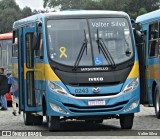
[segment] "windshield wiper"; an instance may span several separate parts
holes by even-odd
[[[78,55],[74,65],[73,70],[77,70],[77,68],[80,62],[82,57],[85,50],[86,48],[86,56],[87,54],[87,46],[88,40],[87,42],[86,33],[84,29],[84,35],[85,37],[81,48]]]
[[[114,67],[115,69],[116,65],[112,57],[105,44],[102,39],[103,38],[99,38],[99,33],[97,28],[97,40],[96,41],[98,45],[99,54],[101,50],[101,52],[102,52],[104,56],[108,63],[109,63],[113,66],[111,67]]]

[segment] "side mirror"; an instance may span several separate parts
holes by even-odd
[[[142,24],[140,23],[136,23],[135,25],[135,29],[139,31],[142,29]]]
[[[33,44],[32,45],[34,50],[38,50],[39,49],[40,41],[40,33],[35,32],[33,35]]]
[[[135,40],[137,45],[143,43],[143,39],[142,34],[139,30],[135,30]]]
[[[131,23],[133,28],[135,28],[135,20],[133,19],[131,19]]]

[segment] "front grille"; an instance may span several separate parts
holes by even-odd
[[[117,85],[121,83],[120,81],[115,81],[117,82],[105,82],[101,83],[103,82],[99,83],[100,82],[94,83],[69,83],[70,86],[77,87],[83,87],[88,86],[86,87],[100,86],[110,86]]]
[[[96,97],[109,96],[117,95],[119,92],[117,92],[113,93],[101,94],[100,93],[98,94],[70,94],[77,97]]]
[[[124,106],[124,105],[128,103],[128,101],[122,101],[124,102],[120,102],[112,105],[98,106],[80,106],[72,104],[63,103],[63,105],[67,107],[71,112],[84,113],[100,112],[111,112],[121,110]]]
[[[123,107],[119,107],[121,108],[117,108],[108,110],[88,110],[90,111],[86,110],[81,111],[83,110],[71,110],[69,111],[81,113],[95,112],[108,112],[121,110]]]

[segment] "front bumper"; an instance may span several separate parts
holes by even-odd
[[[113,115],[122,114],[139,112],[140,109],[139,102],[140,97],[139,92],[139,85],[137,88],[132,91],[125,94],[121,94],[114,97],[95,97],[87,99],[79,99],[71,98],[61,95],[61,99],[55,99],[55,97],[53,96],[50,96],[48,100],[47,109],[47,115],[52,116],[87,116],[106,115]],[[88,103],[90,101],[105,101],[105,105],[97,105],[89,106]],[[53,95],[53,93],[49,94],[51,95],[52,94]]]

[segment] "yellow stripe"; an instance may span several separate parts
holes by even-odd
[[[51,65],[45,64],[35,64],[35,65],[34,69],[28,68],[27,69],[26,64],[24,64],[24,79],[26,79],[26,76],[27,72],[32,71],[34,71],[34,76],[35,80],[43,80],[43,81],[47,80],[60,81],[60,80],[56,74],[54,72],[50,66]],[[18,78],[18,64],[12,64],[12,76]]]
[[[16,78],[18,78],[18,64],[12,64],[12,76]]]
[[[133,66],[131,71],[128,77],[129,78],[134,78],[139,77],[139,65],[138,61],[135,61],[134,66]]]
[[[50,66],[51,65],[45,64],[45,73],[46,77],[45,75],[46,79],[47,80],[60,81],[60,80],[56,74],[55,73]]]
[[[60,81],[60,80],[54,72],[50,66],[51,65],[45,64],[35,64],[35,68],[33,69],[28,68],[27,69],[26,64],[24,64],[24,79],[26,79],[26,76],[27,72],[32,71],[34,71],[35,80],[47,80]]]
[[[160,71],[159,73],[160,69],[159,71],[160,67],[160,64],[154,64],[156,65],[152,65],[148,66],[148,69],[146,71],[146,78],[149,79],[159,79],[160,77]]]
[[[58,77],[52,69],[49,64],[35,64],[35,69],[30,69],[26,67],[26,64],[24,64],[24,79],[26,79],[26,73],[30,71],[34,71],[35,80],[45,80],[60,81],[59,77]],[[134,78],[139,77],[139,64],[137,60],[134,64],[134,65],[128,77],[129,78]],[[13,77],[18,77],[18,64],[13,64],[12,67],[12,71]],[[155,76],[158,74],[154,74]]]

